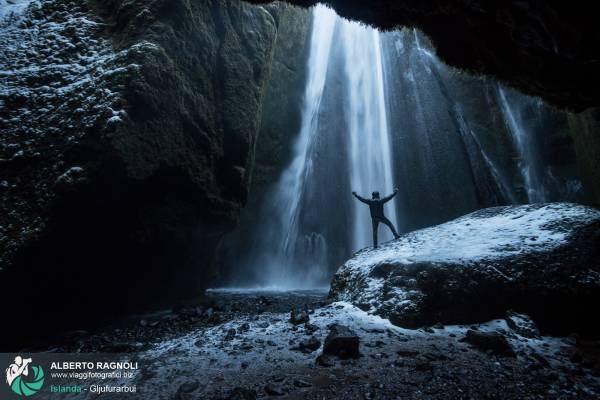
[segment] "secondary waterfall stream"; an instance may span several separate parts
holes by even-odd
[[[302,99],[301,127],[294,140],[291,159],[264,197],[248,252],[241,257],[245,272],[238,285],[283,288],[306,288],[326,285],[336,267],[354,252],[371,244],[371,226],[368,207],[351,197],[352,190],[368,198],[373,190],[387,196],[397,186],[401,192],[386,207],[386,216],[403,232],[443,222],[476,209],[497,205],[548,200],[548,190],[542,186],[541,175],[549,175],[536,153],[537,140],[529,131],[544,127],[546,105],[532,108],[538,101],[508,90],[490,79],[467,77],[440,62],[422,34],[413,29],[384,33],[357,23],[341,19],[325,5],[314,6],[306,72],[306,83]],[[388,229],[380,225],[380,242],[393,238]],[[527,125],[526,118],[537,121],[538,126]]]

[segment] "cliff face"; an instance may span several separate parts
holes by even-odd
[[[545,2],[517,1],[492,2],[479,0],[463,1],[376,0],[368,2],[360,0],[328,0],[329,4],[343,17],[364,22],[386,30],[404,26],[420,28],[433,42],[438,56],[450,65],[475,73],[491,75],[524,93],[541,97],[549,103],[579,111],[600,104],[600,99],[597,89],[598,77],[595,72],[599,66],[600,38],[591,4],[575,6],[571,3],[554,0]],[[319,3],[314,0],[288,0],[289,3],[307,7]],[[269,0],[248,0],[253,3],[265,3]]]
[[[290,161],[293,148],[293,142],[301,128],[301,109],[306,83],[306,73],[310,33],[310,14],[308,10],[290,7],[281,13],[277,38],[275,45],[269,81],[267,85],[263,103],[261,123],[254,153],[255,159],[247,205],[241,213],[238,226],[224,240],[218,254],[218,263],[222,273],[220,280],[227,281],[240,279],[240,254],[247,254],[255,245],[256,227],[263,223],[260,219],[264,201],[269,192],[270,185],[277,181],[282,171]]]
[[[69,298],[79,295],[81,307],[108,308],[93,299],[100,292],[113,303],[129,307],[149,301],[147,294],[160,281],[161,293],[150,301],[159,302],[195,291],[213,272],[210,265],[217,243],[234,225],[246,198],[254,160],[253,152],[261,117],[261,109],[281,15],[289,6],[274,5],[263,7],[228,1],[109,1],[84,3],[70,0],[48,0],[25,5],[22,1],[2,15],[0,42],[0,77],[1,173],[0,180],[2,208],[0,237],[3,295],[11,296],[13,283],[34,275],[31,291],[40,300],[48,290],[69,289]],[[67,298],[56,298],[57,305],[67,305]]]

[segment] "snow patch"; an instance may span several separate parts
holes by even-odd
[[[376,249],[369,248],[359,252],[344,265],[349,269],[359,269],[385,263],[450,262],[474,261],[486,258],[495,258],[524,253],[548,251],[564,243],[569,233],[568,229],[561,229],[561,225],[577,226],[600,219],[600,211],[582,205],[563,203],[551,203],[543,205],[528,205],[517,207],[506,207],[495,215],[485,215],[482,210],[443,224],[409,233]]]

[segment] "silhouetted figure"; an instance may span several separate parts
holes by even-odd
[[[370,212],[372,220],[373,238],[373,244],[376,249],[378,246],[378,226],[380,222],[386,225],[392,232],[395,238],[399,237],[391,221],[385,217],[383,207],[384,204],[389,201],[399,192],[396,188],[392,194],[380,200],[379,192],[376,191],[372,193],[372,199],[364,199],[355,192],[351,192],[355,197],[362,202],[369,205]]]

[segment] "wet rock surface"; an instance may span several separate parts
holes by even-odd
[[[530,338],[513,333],[503,318],[475,325],[437,326],[430,331],[403,329],[344,302],[326,304],[324,292],[263,293],[221,293],[209,293],[211,306],[221,322],[209,321],[197,308],[206,308],[208,304],[186,304],[178,307],[178,314],[169,309],[163,315],[143,316],[148,321],[165,318],[168,323],[142,326],[136,321],[102,332],[77,332],[55,349],[62,351],[102,351],[104,347],[98,344],[114,341],[143,343],[135,355],[151,374],[143,374],[136,383],[146,396],[159,399],[193,398],[249,400],[273,397],[291,399],[367,399],[533,398],[595,399],[600,393],[600,344],[569,338],[546,337]],[[304,329],[289,322],[289,308],[303,308],[308,306],[312,324],[320,328],[314,333],[316,340],[325,341],[334,324],[352,330],[360,342],[361,358],[342,359],[313,352],[301,352],[290,349],[290,342],[307,340]],[[479,349],[461,339],[470,331],[502,338],[514,349],[514,358]],[[237,330],[233,340],[225,340],[224,336],[231,329]],[[257,306],[259,299],[267,300],[268,306]]]
[[[388,30],[400,26],[417,27],[427,34],[434,42],[438,56],[451,65],[477,73],[489,74],[527,93],[544,98],[548,102],[578,110],[600,105],[598,94],[588,82],[590,78],[596,80],[594,70],[598,67],[599,39],[591,5],[573,5],[556,1],[539,3],[513,0],[499,4],[479,0],[471,1],[433,1],[429,2],[378,0],[367,3],[360,0],[333,0],[328,2],[342,17],[361,21]],[[292,4],[310,6],[319,2],[314,0],[287,0]],[[265,0],[249,0],[254,3],[263,3]]]
[[[360,357],[359,346],[359,338],[349,327],[342,325],[334,324],[329,327],[329,333],[326,338],[324,343],[323,352],[324,354],[336,356],[341,359],[356,358]]]
[[[534,338],[539,337],[540,333],[537,327],[530,317],[524,314],[518,314],[511,310],[510,309],[505,317],[505,320],[508,326],[516,333],[522,336],[527,337]]]
[[[409,233],[376,249],[369,248],[359,251],[338,270],[331,285],[330,299],[351,302],[360,308],[390,319],[394,324],[414,328],[441,323],[468,323],[503,317],[510,309],[529,315],[542,331],[563,335],[576,332],[594,336],[597,332],[591,319],[580,317],[591,313],[590,305],[600,302],[600,210],[569,203],[550,203],[509,207],[497,207],[481,210],[447,223]],[[526,320],[513,315],[511,323],[515,330],[534,335],[533,327],[526,328]]]
[[[234,227],[247,196],[263,102],[275,49],[279,24],[290,5],[255,6],[242,2],[178,2],[169,8],[159,1],[121,1],[25,0],[0,4],[0,205],[9,212],[0,214],[0,292],[4,300],[16,294],[14,283],[35,275],[37,279],[29,282],[31,303],[54,301],[55,315],[44,327],[68,325],[71,318],[59,319],[79,308],[82,316],[138,311],[147,307],[164,306],[178,298],[196,295],[215,272],[212,261],[221,238]],[[77,302],[49,294],[50,290],[69,291]],[[160,296],[142,296],[148,289],[160,287]],[[106,298],[100,306],[98,296]]]
[[[508,356],[506,357],[514,356],[514,351],[503,334],[495,332],[479,332],[471,329],[466,332],[466,335],[464,341],[483,351],[502,356]]]

